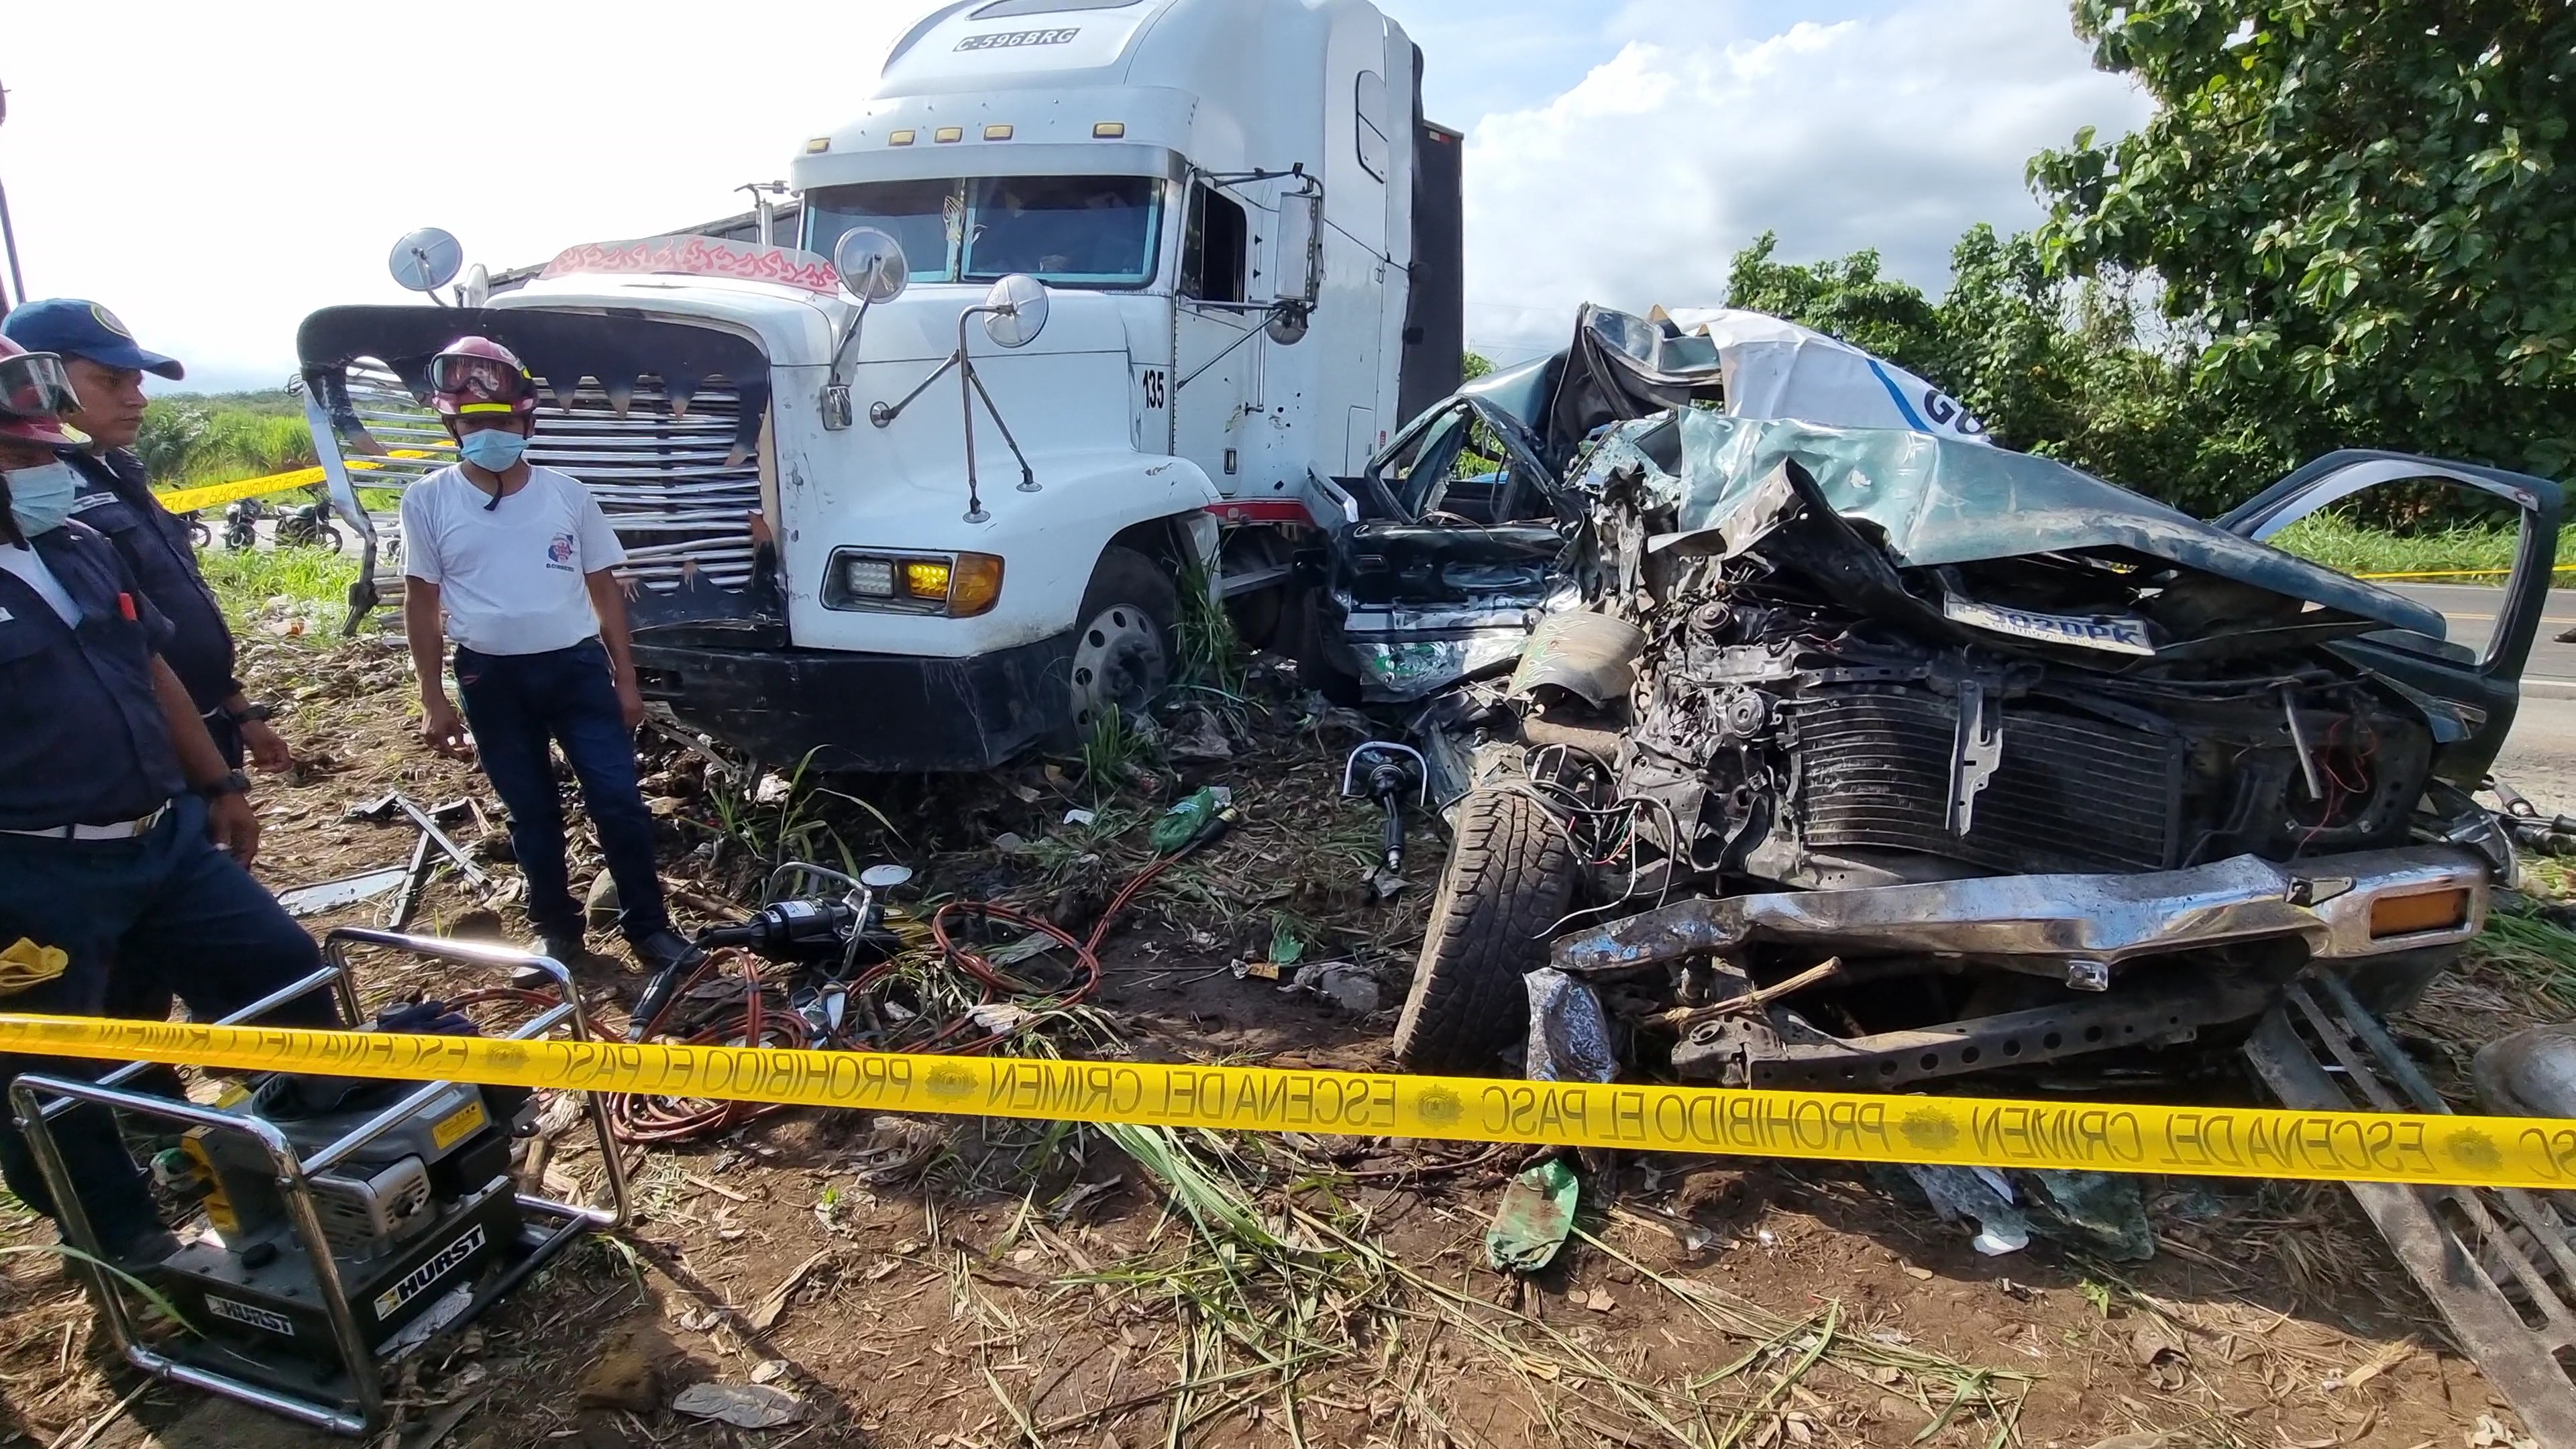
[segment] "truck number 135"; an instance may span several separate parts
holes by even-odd
[[[1145,406],[1149,409],[1160,409],[1165,406],[1166,388],[1166,374],[1160,369],[1147,369],[1141,373],[1141,382]]]

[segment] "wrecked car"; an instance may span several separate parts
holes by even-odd
[[[1625,1058],[1681,1079],[1733,1086],[1876,1089],[2120,1050],[2096,1068],[2163,1070],[2185,1046],[2233,1045],[2304,971],[2331,971],[2376,1010],[2409,1002],[2482,926],[2491,886],[2511,877],[2511,844],[2473,797],[2506,735],[2549,581],[2562,497],[2549,481],[2477,466],[2370,451],[2321,457],[2220,519],[2206,522],[2051,460],[1990,445],[1960,410],[1935,421],[1891,379],[1884,396],[1912,418],[1898,425],[1842,426],[1812,401],[1746,398],[1751,365],[1707,367],[1676,319],[1611,321],[1592,309],[1523,432],[1542,465],[1556,406],[1578,387],[1618,412],[1533,486],[1560,524],[1542,598],[1508,680],[1473,669],[1425,719],[1471,773],[1395,1045],[1412,1070],[1491,1072],[1531,1035],[1523,975],[1553,964],[1547,997],[1604,1023]],[[2368,489],[2453,488],[2520,520],[2520,555],[2487,640],[2451,642],[2438,611],[2266,545],[2282,526]]]

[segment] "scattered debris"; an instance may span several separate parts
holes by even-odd
[[[2488,1112],[2505,1116],[2576,1117],[2576,1025],[2553,1023],[2529,1027],[2481,1046],[2473,1059],[2471,1072],[2480,1104]]]
[[[380,868],[280,892],[277,900],[290,916],[301,918],[323,914],[370,899],[401,886],[411,875],[410,867],[398,865]]]
[[[827,1247],[815,1252],[796,1266],[749,1311],[745,1318],[755,1330],[766,1332],[775,1326],[795,1293],[816,1269],[836,1255],[839,1250],[834,1247]]]
[[[2139,1192],[2139,1179],[2133,1175],[2058,1170],[2013,1172],[2010,1177],[2024,1189],[2019,1196],[2039,1232],[2118,1262],[2141,1262],[2154,1257],[2155,1236]]]
[[[2471,1358],[2543,1443],[2576,1443],[2576,1392],[2558,1356],[2576,1344],[2576,1314],[2564,1300],[2571,1227],[2549,1194],[2349,1181],[2346,1187]],[[2286,1106],[2300,1110],[2408,1110],[2446,1116],[2451,1107],[2379,1023],[2341,983],[2328,979],[2313,992],[2306,985],[2291,986],[2283,1006],[2267,1016],[2243,1048],[2258,1074]]]
[[[1494,1270],[1526,1275],[1543,1270],[1552,1262],[1572,1229],[1580,1187],[1574,1169],[1563,1156],[1553,1156],[1517,1174],[1504,1192],[1485,1240],[1487,1261]]]
[[[1377,1012],[1381,999],[1381,987],[1375,975],[1357,964],[1345,961],[1313,963],[1296,968],[1294,977],[1278,988],[1283,991],[1307,991],[1319,996],[1341,1010],[1354,1016],[1364,1016]],[[1284,962],[1275,960],[1266,964],[1274,977]]]
[[[1967,1223],[1974,1229],[1971,1244],[1982,1255],[1997,1256],[2020,1251],[2027,1246],[2031,1235],[2028,1221],[2015,1206],[2012,1184],[2002,1173],[1989,1168],[1907,1164],[1902,1171],[1925,1193],[1943,1223]]]
[[[1587,985],[1550,967],[1524,975],[1530,1026],[1523,1074],[1531,1080],[1609,1082],[1617,1075],[1618,1060],[1599,999]]]
[[[685,1388],[671,1400],[670,1409],[693,1417],[715,1420],[742,1429],[767,1429],[799,1421],[807,1411],[804,1402],[789,1392],[764,1383],[737,1385],[698,1383]]]

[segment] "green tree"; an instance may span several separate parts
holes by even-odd
[[[1464,350],[1461,359],[1461,382],[1470,381],[1489,374],[1495,369],[1490,359],[1473,350]]]
[[[2103,69],[2133,77],[2158,103],[2145,129],[2105,145],[2081,130],[2070,147],[2034,157],[2029,178],[2053,209],[2040,243],[2052,267],[2079,275],[2150,271],[2161,281],[2163,311],[2206,342],[2193,361],[2197,388],[2235,419],[2259,419],[2263,449],[2304,453],[2342,444],[2402,447],[2564,475],[2576,460],[2576,188],[2566,170],[2576,98],[2576,9],[2561,0],[2464,0],[2434,8],[2399,0],[2075,0],[2075,22]]]
[[[1777,261],[1777,233],[1766,231],[1731,260],[1727,305],[1764,312],[1801,323],[1929,376],[1945,360],[1940,319],[1923,292],[1906,281],[1880,276],[1881,258],[1875,250],[1859,250],[1841,259],[1804,264]]]
[[[2194,387],[2188,351],[2142,337],[2140,285],[2131,278],[2072,279],[2049,271],[2032,235],[2003,236],[1982,223],[1967,230],[1953,249],[1951,286],[1937,304],[1909,283],[1882,276],[1874,251],[1816,263],[1783,263],[1769,233],[1734,257],[1728,303],[1785,317],[1899,362],[1961,398],[2000,444],[2049,456],[2205,516],[2247,496],[2291,466],[2287,451]]]

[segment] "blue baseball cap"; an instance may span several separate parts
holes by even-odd
[[[82,299],[52,298],[25,303],[0,319],[0,333],[31,352],[52,352],[67,358],[79,357],[110,368],[148,371],[173,381],[184,378],[184,366],[173,358],[139,348],[126,326],[103,305]]]

